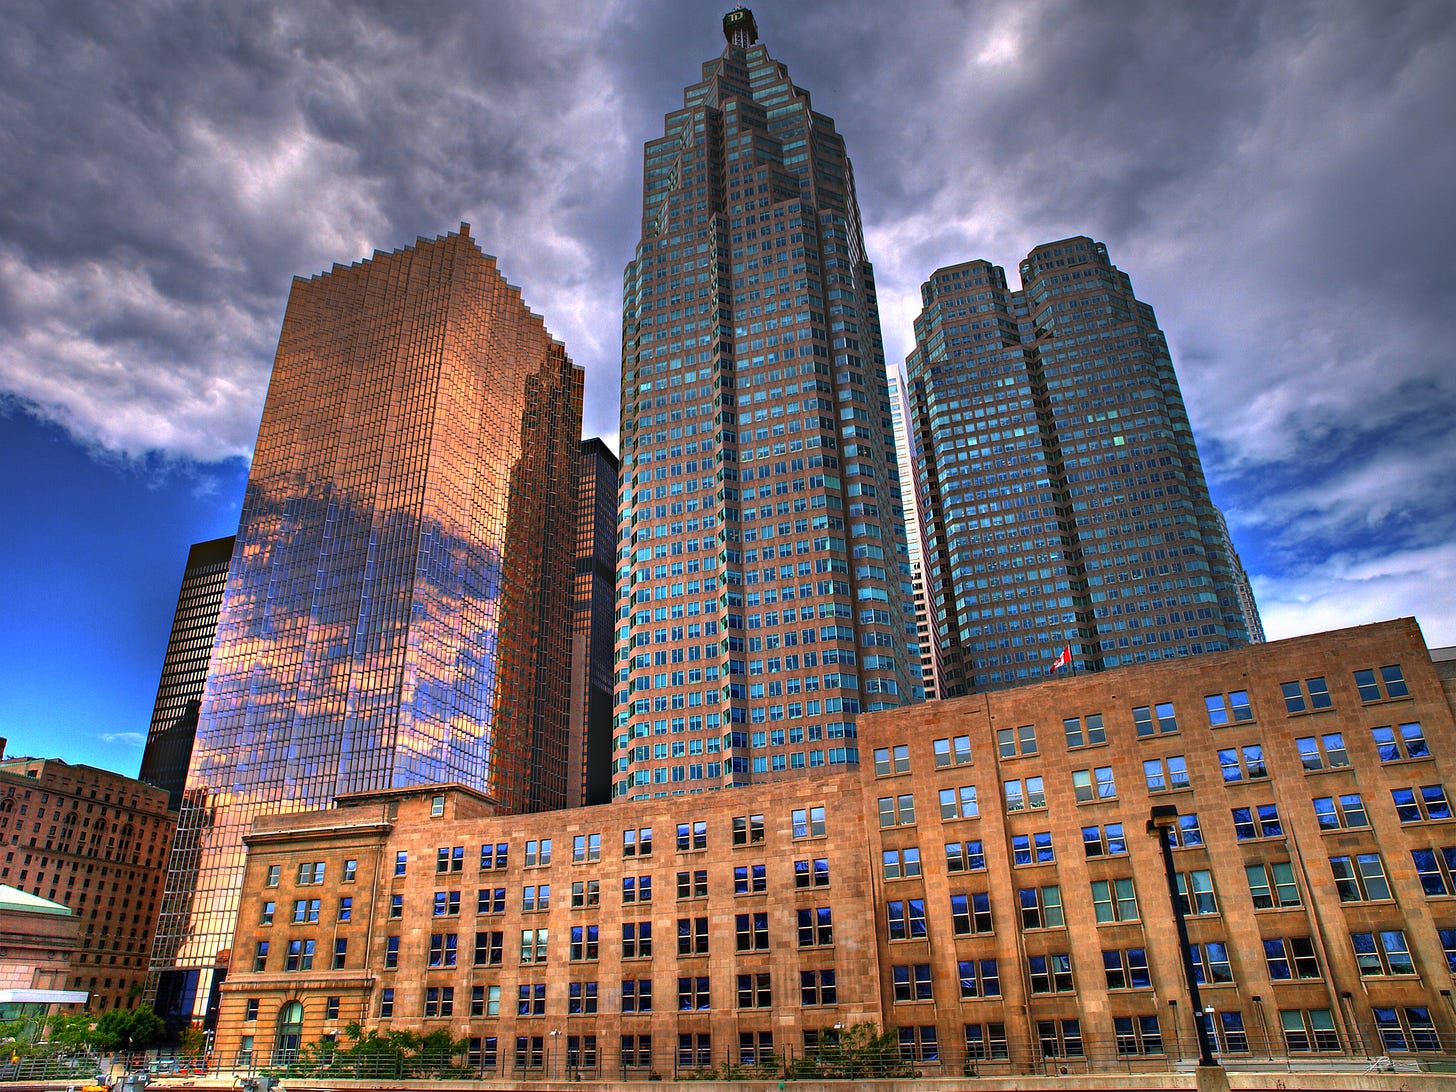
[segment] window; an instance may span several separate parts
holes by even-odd
[[[1185,755],[1175,755],[1146,760],[1143,764],[1148,792],[1160,792],[1188,788],[1190,783]]]
[[[1042,1055],[1047,1058],[1064,1057],[1084,1057],[1084,1050],[1079,1020],[1071,1018],[1056,1020],[1038,1020],[1036,1026],[1037,1039]]]
[[[275,887],[279,885],[282,866],[275,864],[268,866],[265,881],[265,886],[270,887]]]
[[[710,1001],[709,978],[705,976],[690,976],[678,978],[679,1011],[708,1010],[711,1006]]]
[[[248,998],[245,1002],[245,1010],[243,1019],[249,1022],[257,1020],[259,1008],[259,998]]]
[[[1280,1023],[1284,1036],[1286,1048],[1289,1052],[1296,1053],[1316,1051],[1340,1051],[1340,1044],[1331,1012],[1327,1009],[1306,1010],[1280,1010]]]
[[[1105,733],[1101,714],[1090,714],[1084,717],[1066,718],[1063,723],[1068,748],[1076,748],[1105,743]]]
[[[1046,802],[1043,777],[1037,776],[1023,779],[1010,779],[1003,782],[1006,811],[1013,812],[1028,809],[1046,808]],[[944,815],[944,797],[947,790],[942,790],[942,807]]]
[[[393,894],[391,898],[388,918],[395,919],[403,918],[403,894]]]
[[[444,815],[445,807],[445,797],[442,795],[436,795],[431,797],[431,817],[440,817]]]
[[[1072,968],[1069,953],[1032,956],[1028,957],[1028,966],[1032,994],[1069,993],[1074,991]]]
[[[907,745],[897,745],[887,748],[876,748],[873,753],[876,776],[886,776],[908,772],[910,767],[909,762],[909,750]]]
[[[592,907],[599,905],[600,899],[599,880],[594,879],[585,881],[576,881],[572,883],[571,894],[571,907],[576,908]]]
[[[828,1006],[837,1004],[837,989],[834,969],[800,971],[801,1006]]]
[[[1027,756],[1038,754],[1035,725],[1023,725],[1018,727],[999,729],[997,733],[998,751],[1001,758],[1012,758],[1018,755]]]
[[[1253,717],[1248,692],[1243,690],[1237,690],[1224,694],[1207,695],[1205,700],[1210,726],[1217,727],[1250,721]]]
[[[768,926],[768,917],[764,912],[735,914],[736,952],[765,951],[769,949]]]
[[[649,874],[635,877],[629,875],[623,878],[623,889],[622,900],[623,904],[640,903],[650,902],[652,897],[652,878]]]
[[[395,876],[406,876],[408,856],[407,851],[400,850],[396,854],[395,865],[394,872]]]
[[[1091,886],[1095,917],[1098,924],[1138,920],[1138,908],[1132,879],[1128,877],[1109,880],[1092,881]]]
[[[500,1007],[501,987],[497,985],[477,985],[472,987],[470,1015],[474,1017],[499,1015]]]
[[[490,914],[503,913],[505,909],[506,888],[490,888],[478,890],[477,909],[478,914]]]
[[[1262,838],[1282,836],[1282,827],[1276,803],[1230,809],[1237,839],[1241,841]]]
[[[549,910],[550,896],[551,889],[549,883],[539,885],[527,885],[523,887],[523,899],[522,908],[524,912],[543,912]]]
[[[343,867],[342,882],[354,882],[357,874],[357,860],[353,859],[345,859]]]
[[[993,932],[992,914],[989,894],[985,892],[972,892],[968,893],[953,893],[950,897],[953,932],[958,936],[985,934]]]
[[[1331,857],[1330,862],[1341,902],[1390,899],[1391,895],[1380,855],[1371,854]]]
[[[475,966],[499,966],[502,962],[503,940],[503,933],[499,931],[485,931],[475,933],[475,941],[473,962]]]
[[[992,1060],[1003,1060],[1009,1058],[1009,1051],[1004,1022],[980,1024],[964,1024],[967,1059],[971,1061]]]
[[[792,816],[793,838],[798,839],[826,836],[826,814],[824,806],[814,806],[806,809],[793,809]]]
[[[897,1029],[900,1060],[904,1062],[935,1062],[939,1060],[937,1029],[933,1024],[924,1026],[902,1027]]]
[[[887,903],[888,938],[892,940],[919,939],[926,937],[925,907],[923,898],[922,899],[892,900]]]
[[[447,916],[458,915],[460,911],[460,891],[436,891],[434,895],[432,910],[432,916]]]
[[[623,1068],[649,1068],[652,1064],[652,1039],[650,1035],[623,1035],[620,1059]]]
[[[1301,900],[1292,864],[1286,861],[1246,866],[1246,874],[1254,907],[1258,909],[1282,908],[1301,905]]]
[[[485,871],[503,869],[508,866],[508,843],[486,843],[481,845],[480,852],[480,870]]]
[[[1425,894],[1434,897],[1456,894],[1456,854],[1456,846],[1412,850],[1413,861]]]
[[[1179,900],[1185,915],[1210,915],[1219,913],[1210,870],[1202,869],[1177,874],[1176,879]]]
[[[1400,930],[1388,930],[1377,932],[1351,932],[1351,939],[1361,976],[1412,975],[1416,973],[1404,932]]]
[[[521,931],[520,954],[520,964],[526,964],[545,963],[547,955],[549,929],[527,929]]]
[[[1411,1050],[1436,1052],[1442,1048],[1428,1008],[1421,1007],[1373,1007],[1372,1011],[1383,1048],[1388,1052],[1399,1052]]]
[[[772,1008],[770,974],[766,972],[737,974],[737,1005],[739,1009]]]
[[[1268,778],[1268,773],[1264,761],[1262,745],[1247,745],[1237,748],[1219,749],[1218,754],[1224,783],[1235,783],[1246,779],[1250,780]]]
[[[334,951],[332,965],[332,969],[341,969],[345,968],[347,960],[347,955],[348,939],[343,937],[337,937],[334,942]]]
[[[1417,788],[1400,788],[1392,790],[1392,796],[1400,822],[1410,823],[1451,819],[1452,815],[1451,808],[1443,784],[1421,786]]]
[[[1158,1017],[1153,1015],[1120,1016],[1114,1018],[1114,1029],[1118,1053],[1122,1056],[1163,1054],[1163,1048]]]
[[[892,970],[892,995],[895,1002],[928,1001],[933,999],[930,964],[910,964],[908,965],[893,965]]]
[[[1029,929],[1062,927],[1065,923],[1059,885],[1049,885],[1038,888],[1019,889],[1018,898],[1023,928]]]
[[[833,941],[832,911],[830,907],[797,909],[798,947],[819,947],[831,945]]]
[[[599,926],[595,925],[571,926],[569,956],[570,961],[587,961],[596,960],[599,955]]]
[[[573,863],[595,862],[600,860],[601,852],[601,837],[599,833],[578,835],[573,836],[573,852],[572,859]]]
[[[1456,974],[1456,929],[1438,929],[1438,935],[1450,973]]]
[[[754,815],[740,816],[732,818],[732,845],[737,846],[763,843],[765,835],[764,817],[761,813]]]
[[[632,830],[623,830],[623,857],[643,857],[650,856],[652,852],[653,831],[651,827],[645,827]]]
[[[1263,942],[1266,964],[1270,980],[1283,981],[1298,979],[1320,979],[1322,974],[1312,938],[1305,936],[1282,938],[1266,938]]]
[[[594,981],[571,981],[568,985],[568,1015],[575,1015],[595,1014],[598,1010],[598,983]]]
[[[316,946],[313,939],[307,940],[290,940],[287,952],[285,970],[290,971],[303,971],[312,970]]]
[[[1112,767],[1106,766],[1088,770],[1073,771],[1073,782],[1076,800],[1080,802],[1088,802],[1101,799],[1111,799],[1117,797]]]
[[[432,986],[425,989],[424,1017],[447,1017],[453,1015],[454,987],[438,987]]]
[[[545,983],[527,983],[518,985],[518,1015],[545,1015]]]
[[[626,1013],[647,1013],[652,1011],[652,979],[630,979],[622,981],[621,998],[621,1012]]]
[[[979,815],[976,786],[961,786],[957,788],[944,788],[939,790],[940,815],[943,819],[974,818]]]
[[[652,954],[652,921],[640,921],[638,922],[626,922],[622,923],[623,945],[623,959],[650,958]]]
[[[1189,950],[1197,984],[1202,985],[1226,984],[1233,982],[1233,974],[1228,955],[1226,942],[1208,941],[1207,942],[1190,944]]]
[[[766,866],[760,862],[755,864],[738,866],[734,868],[735,895],[763,893],[766,889]]]
[[[1325,677],[1316,677],[1305,680],[1286,682],[1280,685],[1288,714],[1294,714],[1331,708],[1332,702]]]
[[[1085,856],[1089,858],[1124,855],[1128,852],[1122,824],[1118,823],[1099,826],[1095,825],[1082,828]]]
[[[1055,859],[1051,831],[1013,836],[1013,865],[1024,865],[1054,863]]]
[[[1350,765],[1349,759],[1342,733],[1334,732],[1318,736],[1300,737],[1295,740],[1303,768],[1309,772],[1346,767]]]
[[[678,871],[677,876],[677,899],[706,898],[708,894],[708,875],[707,870],[696,870],[694,871]]]
[[[960,994],[961,999],[1000,997],[1001,991],[997,959],[969,959],[958,961],[958,971]]]
[[[705,1068],[712,1065],[711,1033],[680,1033],[678,1037],[678,1066],[685,1068]]]
[[[399,936],[395,935],[386,937],[386,943],[384,963],[384,968],[396,968],[398,964],[400,941]]]
[[[901,849],[892,849],[883,851],[883,873],[885,879],[910,878],[922,875],[920,852],[918,848],[908,847]]]
[[[454,967],[457,962],[457,934],[431,934],[428,958],[428,967]]]
[[[830,881],[829,863],[827,858],[817,858],[810,860],[798,860],[794,861],[795,887],[799,889],[828,886]]]
[[[297,872],[297,884],[301,886],[321,884],[325,881],[326,862],[306,862],[299,864]]]
[[[1131,949],[1103,950],[1103,959],[1107,985],[1107,989],[1139,989],[1151,987],[1150,973],[1145,948],[1133,948]]]
[[[1367,703],[1383,700],[1408,697],[1409,691],[1400,665],[1389,665],[1379,669],[1378,676],[1376,670],[1372,669],[1355,670],[1354,677],[1361,701]]]
[[[260,924],[265,925],[273,925],[276,909],[275,901],[265,901],[262,905],[260,915]]]
[[[707,822],[693,822],[676,824],[676,844],[679,851],[701,850],[706,848],[707,842]]]
[[[708,920],[705,916],[697,918],[679,918],[677,923],[678,927],[678,955],[708,954]]]
[[[382,1018],[389,1018],[393,1016],[395,993],[394,987],[386,987],[381,990],[379,1010],[379,1016]]]
[[[914,798],[912,794],[879,798],[878,803],[879,825],[883,828],[899,825],[912,825],[916,822]]]
[[[972,760],[969,736],[962,735],[954,737],[933,740],[934,763],[937,768],[969,764]]]
[[[266,970],[266,964],[269,951],[269,942],[265,940],[257,942],[253,963],[253,971],[258,972],[262,972]]]
[[[1152,707],[1135,707],[1132,711],[1136,733],[1139,738],[1146,738],[1156,734],[1171,734],[1179,731],[1173,704],[1164,702]]]
[[[1350,793],[1334,797],[1321,797],[1312,799],[1312,804],[1318,824],[1322,830],[1332,830],[1346,828],[1364,828],[1370,826],[1360,793]]]
[[[536,867],[550,865],[552,853],[552,839],[542,839],[540,840],[528,840],[525,847],[524,866],[529,867]]]
[[[544,1036],[526,1036],[522,1035],[516,1037],[515,1056],[515,1067],[517,1071],[522,1071],[542,1068],[544,1063]]]
[[[352,897],[345,897],[339,899],[336,918],[337,922],[348,922],[352,920]]]
[[[980,839],[961,842],[945,843],[947,872],[978,871],[986,869],[983,843]]]
[[[1430,750],[1419,722],[1409,722],[1396,727],[1386,726],[1371,728],[1379,759],[1383,763],[1411,759],[1430,758]]]
[[[463,870],[464,846],[442,847],[437,849],[436,873],[458,872]]]
[[[566,1055],[565,1060],[568,1073],[579,1076],[578,1070],[592,1071],[596,1068],[598,1059],[597,1052],[597,1038],[596,1034],[580,1035],[567,1035]],[[594,987],[596,983],[590,983],[586,985]],[[596,1012],[594,1007],[588,1011]]]

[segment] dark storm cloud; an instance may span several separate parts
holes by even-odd
[[[938,265],[983,256],[1010,269],[1035,244],[1082,232],[1103,240],[1167,331],[1217,498],[1226,506],[1276,633],[1310,628],[1329,596],[1380,615],[1414,611],[1456,626],[1456,592],[1421,588],[1422,575],[1456,571],[1453,326],[1451,178],[1456,177],[1456,8],[1448,3],[876,3],[754,4],[765,43],[847,137],[881,295],[888,358],[904,359],[921,281]],[[621,270],[639,234],[641,150],[721,43],[715,7],[677,3],[187,4],[158,1],[125,5],[35,2],[7,5],[0,29],[0,392],[108,451],[213,458],[250,447],[289,280],[471,220],[473,232],[589,373],[586,431],[615,437]]]

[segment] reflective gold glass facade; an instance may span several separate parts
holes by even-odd
[[[160,986],[159,1002],[173,1014],[204,1010],[214,967],[227,957],[242,873],[242,834],[256,814],[326,806],[340,793],[440,782],[469,784],[515,812],[562,806],[565,798],[572,579],[572,527],[582,406],[582,374],[463,227],[461,231],[293,283],[261,424],[192,757],[153,960],[155,970],[176,969]]]
[[[740,8],[724,26],[729,43],[645,148],[643,233],[624,280],[621,521],[617,579],[618,611],[614,796],[642,797],[753,783],[797,769],[857,762],[856,719],[861,714],[919,698],[919,655],[875,286],[843,139],[756,39],[752,17]]]

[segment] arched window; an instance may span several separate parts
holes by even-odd
[[[304,1013],[302,1004],[298,1001],[291,1001],[280,1008],[274,1052],[274,1064],[289,1064],[296,1060],[301,1043]]]

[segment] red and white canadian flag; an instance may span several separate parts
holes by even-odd
[[[1072,655],[1070,644],[1067,643],[1049,668],[1049,673],[1055,673],[1063,668],[1072,666]]]

